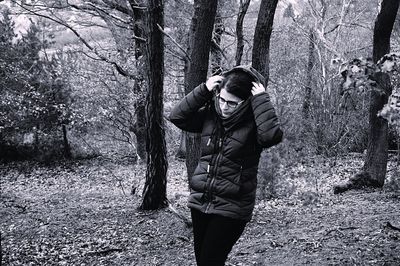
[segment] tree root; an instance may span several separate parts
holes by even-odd
[[[350,178],[349,179],[346,183],[337,185],[333,187],[334,194],[337,194],[345,192],[349,190],[356,189],[360,189],[368,187],[375,188],[379,188],[383,186],[383,184],[380,184],[377,180],[373,179],[369,173],[364,171],[363,171],[359,173],[358,173]]]
[[[172,206],[171,201],[168,206],[168,210],[173,214],[183,221],[188,229],[192,227],[192,221],[189,219],[183,214],[177,210]]]
[[[393,230],[400,231],[400,227],[395,226],[393,225],[389,222],[387,222],[385,226],[388,228],[392,229]]]

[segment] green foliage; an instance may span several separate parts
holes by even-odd
[[[1,48],[0,61],[1,88],[0,111],[0,143],[2,150],[0,157],[28,157],[46,153],[50,156],[59,153],[61,132],[59,127],[64,123],[68,123],[69,116],[68,103],[68,95],[66,87],[61,78],[56,57],[49,58],[43,53],[50,43],[41,39],[42,32],[40,28],[40,24],[31,22],[30,29],[19,39],[15,39],[14,24],[9,15],[8,11],[4,11],[1,28],[3,32],[2,36],[7,36],[7,38],[1,38],[0,43]],[[32,133],[35,137],[30,137]]]
[[[372,62],[372,60],[363,58],[355,59],[342,65],[341,73],[344,79],[343,88],[346,91],[351,91],[377,90],[382,94],[386,94],[386,92],[379,89],[374,80],[375,73],[388,73],[391,77],[393,83],[398,85],[399,77],[400,53],[391,53],[383,56],[376,64]],[[378,114],[380,116],[386,119],[391,124],[400,127],[400,87],[396,87],[392,90],[392,94],[388,96],[388,102]]]
[[[13,30],[15,24],[12,20],[10,15],[10,11],[7,9],[5,9],[1,11],[0,24],[1,25],[0,30],[0,46],[2,49],[0,50],[2,53],[6,51],[5,49],[6,49],[12,45],[12,41],[16,36],[16,35]]]
[[[378,115],[384,118],[391,124],[396,125],[400,130],[400,88],[396,88],[397,92],[392,93],[389,99],[387,104],[385,104],[382,110],[378,112]]]

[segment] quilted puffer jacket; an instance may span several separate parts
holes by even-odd
[[[283,134],[279,126],[279,122],[267,92],[252,96],[236,108],[232,115],[227,118],[222,118],[218,102],[213,93],[209,91],[204,83],[197,87],[182,100],[171,112],[169,120],[184,131],[201,133],[201,157],[193,176],[189,179],[191,191],[188,202],[188,207],[193,208],[205,213],[222,215],[227,217],[249,221],[251,218],[255,203],[258,166],[261,150],[277,144],[282,140]],[[262,82],[257,72],[253,77],[258,81]],[[253,72],[253,69],[243,68],[243,71]]]

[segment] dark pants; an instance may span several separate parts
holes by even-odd
[[[191,209],[191,213],[193,225],[194,241],[194,247],[197,264],[199,266],[223,266],[227,258],[227,257],[233,246],[239,238],[244,230],[246,223],[246,221],[230,218],[212,214],[205,214],[197,210]]]

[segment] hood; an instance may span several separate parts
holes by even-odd
[[[249,65],[240,65],[222,73],[221,75],[224,76],[228,75],[230,73],[238,71],[241,71],[246,73],[253,77],[255,81],[259,82],[265,86],[265,79],[256,69]]]

